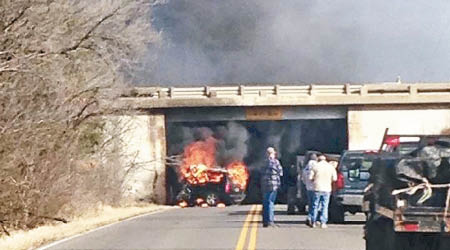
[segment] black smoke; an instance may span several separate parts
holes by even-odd
[[[224,166],[234,160],[242,160],[248,166],[250,177],[245,203],[259,202],[261,198],[259,180],[260,169],[264,166],[266,147],[271,146],[278,150],[278,157],[287,173],[290,166],[296,164],[296,157],[310,150],[339,154],[343,150],[347,148],[347,124],[345,119],[329,120],[300,120],[278,121],[245,121],[223,122],[172,122],[167,124],[167,146],[169,156],[183,154],[183,149],[192,142],[206,139],[211,136],[216,139],[216,161],[219,166]],[[173,186],[177,191],[180,187],[176,176],[172,176],[168,184],[169,188]],[[171,174],[175,175],[175,171],[171,170]],[[283,199],[283,192],[279,197]]]
[[[162,47],[153,49],[149,57],[158,59],[148,61],[144,71],[136,73],[135,81],[141,84],[164,85],[185,85],[243,83],[318,83],[373,82],[394,81],[400,75],[404,82],[425,81],[431,82],[446,81],[450,78],[450,14],[450,2],[443,0],[430,1],[424,0],[405,1],[401,0],[383,1],[359,0],[323,0],[319,1],[301,0],[267,1],[257,0],[168,0],[154,8],[153,25],[163,36]]]

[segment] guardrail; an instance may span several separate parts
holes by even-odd
[[[450,83],[377,83],[375,84],[347,84],[325,85],[283,85],[261,86],[215,86],[193,87],[136,87],[129,89],[122,93],[121,97],[112,104],[116,108],[146,109],[159,108],[195,107],[249,106],[290,106],[313,105],[364,105],[429,104],[450,105]]]
[[[262,86],[247,86],[243,85],[237,86],[215,86],[193,87],[136,87],[129,90],[121,96],[124,97],[137,97],[155,99],[186,99],[209,98],[230,98],[242,96],[249,97],[285,96],[289,97],[296,96],[300,97],[317,96],[370,96],[393,95],[435,95],[450,94],[450,83],[419,83],[415,84],[383,83],[379,84],[360,84],[356,85],[352,84],[330,85],[284,85]]]

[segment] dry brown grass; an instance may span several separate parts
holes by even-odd
[[[138,205],[130,207],[125,207],[115,208],[108,206],[103,206],[80,217],[75,219],[67,224],[49,225],[42,226],[28,231],[16,231],[12,232],[10,237],[4,237],[0,238],[0,249],[6,250],[33,249],[48,243],[88,231],[101,226],[117,222],[135,216],[155,211],[172,208],[167,206],[153,205],[145,205]]]

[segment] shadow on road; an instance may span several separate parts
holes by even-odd
[[[299,222],[299,220],[285,221],[277,221],[275,218],[275,223],[278,224],[285,224],[289,225],[293,224],[300,225],[306,225],[306,222],[304,220],[300,220]]]
[[[238,211],[233,211],[228,213],[229,216],[240,215],[245,215],[249,213],[249,210],[242,210]],[[275,211],[274,215],[288,215],[287,212],[288,211]],[[303,213],[301,214],[297,213],[292,216],[302,215],[306,215]]]
[[[367,222],[365,221],[345,221],[344,223],[340,223],[338,224],[347,225],[363,225]],[[334,223],[332,224],[336,224],[338,223]]]

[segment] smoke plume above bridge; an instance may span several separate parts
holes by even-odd
[[[220,0],[167,0],[154,8],[153,25],[162,33],[163,41],[160,47],[154,49],[148,57],[157,59],[144,61],[144,70],[137,73],[134,81],[142,84],[163,85],[191,85],[211,83],[254,83],[258,82],[271,83],[304,83],[371,82],[394,81],[399,74],[403,81],[448,81],[450,74],[447,68],[450,63],[450,19],[448,15],[450,8],[450,2],[442,0],[432,1],[421,0],[403,1],[378,1],[360,0],[338,1],[326,0],[322,1],[288,0],[283,1],[237,0],[224,1]]]

